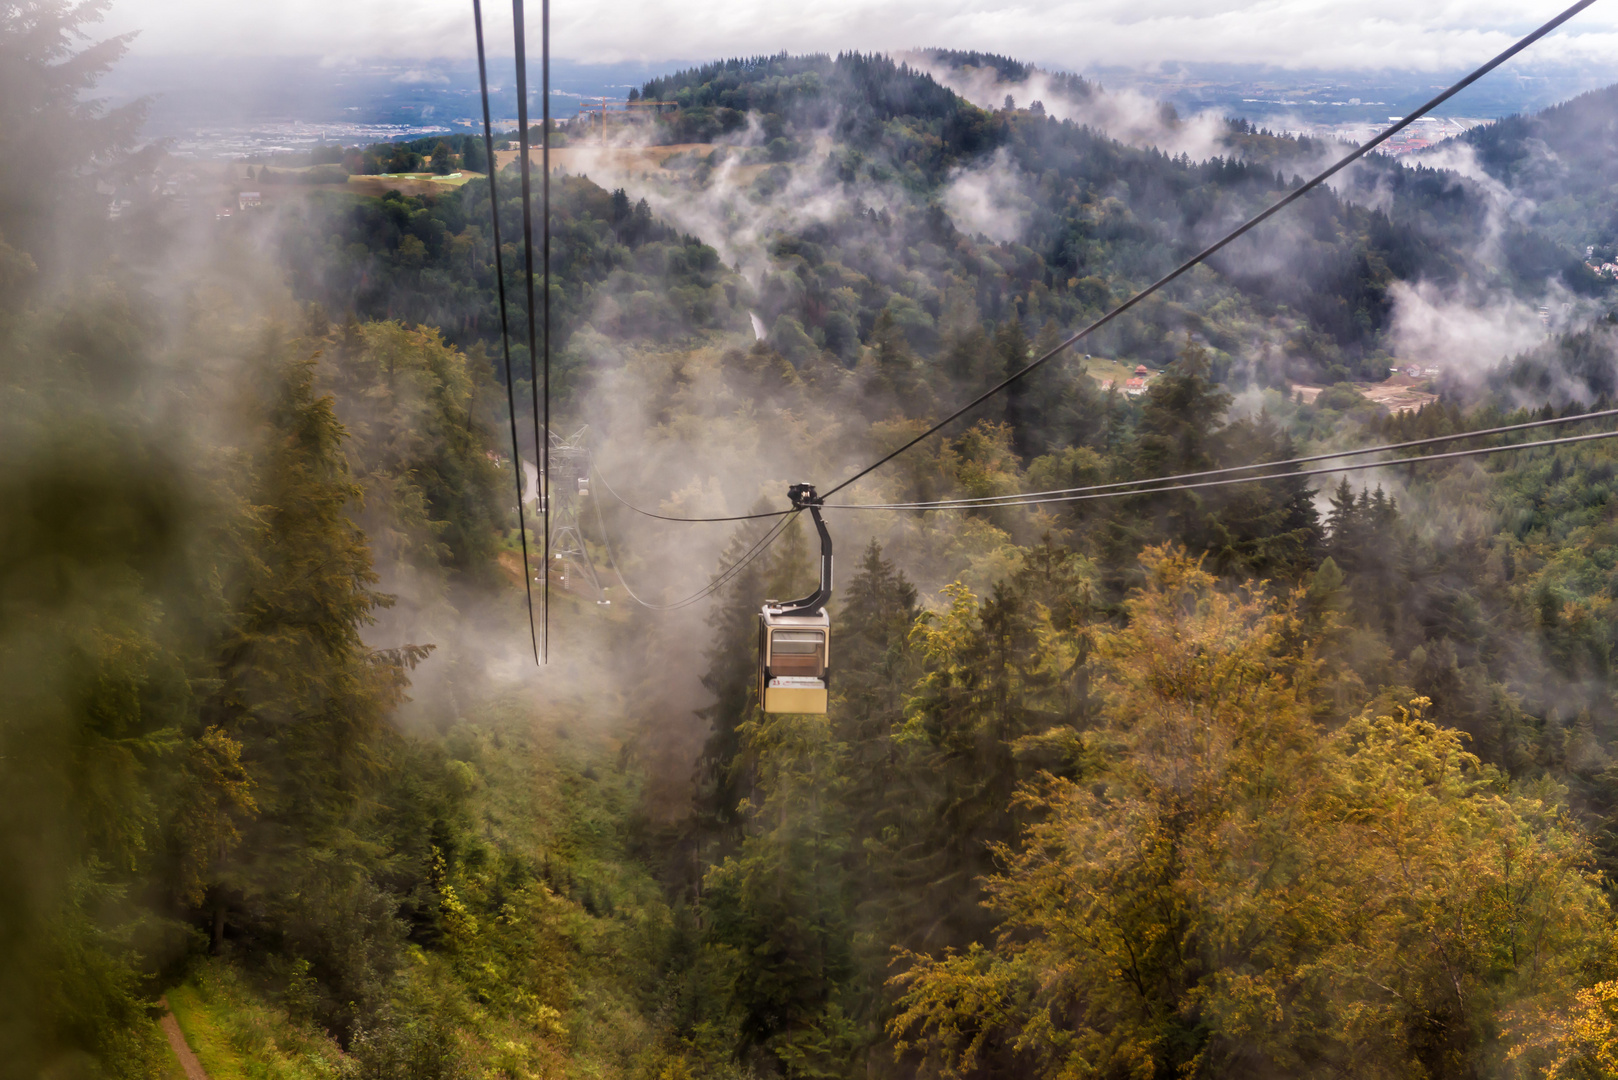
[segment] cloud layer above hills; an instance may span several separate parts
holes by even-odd
[[[1481,0],[1469,4],[1370,0],[1348,5],[1335,0],[1099,0],[1041,5],[1012,0],[825,0],[813,5],[772,5],[732,0],[625,0],[605,7],[582,0],[554,0],[553,54],[592,61],[728,56],[782,51],[894,50],[940,47],[994,51],[1070,71],[1097,65],[1147,66],[1166,61],[1257,63],[1293,68],[1448,70],[1471,65],[1495,53],[1564,6],[1561,0]],[[276,4],[220,4],[213,0],[119,0],[109,20],[110,29],[141,29],[140,52],[327,56],[334,59],[416,56],[465,57],[473,52],[470,5],[463,0],[355,0],[335,5],[323,0],[283,0]],[[1535,62],[1611,64],[1618,53],[1618,8],[1597,5],[1534,50]],[[486,5],[491,41],[509,42],[510,9],[496,0]],[[538,2],[529,11],[532,44],[538,50]]]

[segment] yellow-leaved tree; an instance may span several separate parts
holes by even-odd
[[[1363,715],[1330,731],[1317,721],[1321,670],[1297,604],[1219,590],[1214,578],[1183,552],[1159,548],[1144,554],[1145,584],[1126,602],[1127,626],[1096,634],[1106,695],[1105,724],[1085,734],[1092,771],[1077,778],[1047,777],[1018,795],[1030,825],[1017,845],[1001,847],[987,890],[1000,927],[994,945],[938,956],[904,954],[909,966],[894,980],[902,995],[889,1031],[925,1075],[1071,1078],[1265,1075],[1391,1077],[1468,1076],[1521,1064],[1503,1024],[1514,1011],[1553,1012],[1609,966],[1610,911],[1588,865],[1588,846],[1548,793],[1522,794],[1464,750],[1464,736],[1421,719],[1422,703]]]

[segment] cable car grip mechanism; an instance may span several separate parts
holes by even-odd
[[[772,603],[767,604],[773,614],[782,616],[817,614],[829,602],[833,589],[833,544],[820,512],[823,500],[816,492],[813,484],[797,483],[789,486],[787,495],[796,510],[807,509],[813,520],[821,540],[820,587],[807,597],[778,604]]]

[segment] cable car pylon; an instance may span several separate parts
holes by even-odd
[[[589,495],[590,455],[583,442],[587,428],[582,427],[566,440],[553,430],[549,435],[550,485],[548,504],[551,513],[550,554],[550,569],[557,572],[563,585],[582,583],[594,603],[604,606],[611,604],[594,566],[579,523],[580,501]]]
[[[796,510],[808,510],[821,540],[820,583],[816,592],[797,600],[781,602],[766,599],[759,616],[758,693],[761,708],[768,713],[823,714],[827,712],[830,674],[829,659],[830,619],[825,609],[833,590],[833,544],[821,514],[822,499],[811,484],[791,484],[787,494]]]

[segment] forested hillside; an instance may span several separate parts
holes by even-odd
[[[1469,133],[1465,141],[1474,149],[1482,167],[1524,201],[1527,217],[1558,238],[1577,247],[1597,247],[1606,262],[1618,257],[1618,205],[1610,184],[1618,139],[1618,91],[1612,88],[1591,92],[1532,116],[1515,116]]]
[[[164,1016],[217,1078],[1596,1077],[1618,1056],[1618,771],[1618,445],[1598,440],[1474,458],[1031,506],[826,511],[839,550],[828,714],[762,714],[754,671],[758,606],[812,580],[814,535],[796,522],[697,606],[657,613],[735,566],[775,521],[677,524],[636,515],[725,516],[781,507],[788,482],[835,483],[1057,342],[1308,173],[1327,149],[1229,121],[1205,157],[1117,139],[1032,100],[979,109],[916,66],[879,56],[769,57],[718,63],[649,82],[644,97],[675,102],[640,137],[705,144],[660,166],[553,180],[555,426],[586,441],[596,464],[579,522],[611,604],[551,570],[550,663],[532,664],[494,269],[502,258],[511,305],[520,456],[533,456],[520,200],[510,166],[496,177],[504,250],[493,249],[487,177],[435,196],[304,193],[228,218],[151,201],[110,217],[99,185],[134,183],[162,154],[136,150],[137,111],[109,113],[84,98],[122,43],[84,44],[98,9],[55,1],[0,11],[1,125],[0,163],[49,134],[54,155],[0,167],[0,1035],[0,1075],[77,1078],[178,1076]],[[1489,180],[1378,159],[841,495],[850,504],[1008,495],[1222,469],[1608,409],[1618,391],[1618,312],[1574,243],[1603,243],[1596,181],[1514,167],[1514,147],[1610,116],[1610,93],[1475,134]],[[1457,315],[1547,306],[1529,341],[1407,382],[1428,404],[1394,413],[1373,399],[1392,366],[1436,362],[1410,350],[1411,297]],[[1034,69],[1002,56],[935,52],[928,62],[1026,81]],[[1490,439],[1490,444],[1610,431],[1608,418]],[[1541,209],[1501,217],[1505,195]]]
[[[657,137],[673,142],[731,138],[700,161],[663,169],[649,181],[633,175],[624,195],[570,178],[557,194],[555,316],[561,342],[588,326],[614,339],[676,336],[686,329],[745,328],[748,310],[762,320],[776,349],[800,371],[819,359],[848,370],[879,337],[900,338],[911,353],[951,355],[945,370],[980,384],[963,355],[982,349],[971,336],[981,326],[1072,324],[1098,315],[1294,184],[1327,148],[1230,124],[1218,154],[1202,161],[1114,142],[1103,132],[1029,108],[979,110],[918,72],[881,57],[847,56],[726,61],[645,86],[644,96],[685,106],[659,115]],[[1576,252],[1515,221],[1501,228],[1492,192],[1457,174],[1372,162],[1355,172],[1341,194],[1318,192],[1262,239],[1237,243],[1139,318],[1125,319],[1089,343],[1091,352],[1157,367],[1172,361],[1186,332],[1210,348],[1216,371],[1263,385],[1385,377],[1390,363],[1391,286],[1402,280],[1449,288],[1482,285],[1537,299],[1549,281],[1580,296],[1607,291]],[[492,342],[497,327],[486,189],[476,182],[451,195],[311,202],[283,239],[298,294],[334,310],[435,324],[458,343]],[[517,177],[510,166],[501,189],[503,237],[520,236]],[[587,368],[593,337],[585,336],[564,363]],[[754,159],[770,163],[749,181],[739,169]]]

